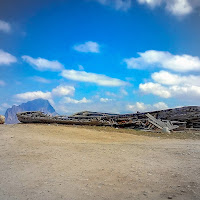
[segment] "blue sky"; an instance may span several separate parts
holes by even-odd
[[[38,98],[48,99],[59,114],[69,114],[83,110],[122,113],[163,109],[179,106],[192,105],[199,105],[200,95],[200,15],[199,11],[200,5],[199,0],[39,0],[17,0],[19,1],[9,0],[0,3],[0,113],[4,114],[6,109],[10,106]]]

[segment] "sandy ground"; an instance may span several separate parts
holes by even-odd
[[[19,125],[0,125],[0,200],[23,200],[27,199],[42,200],[57,200],[61,199],[72,200],[119,200],[132,199],[130,200],[150,199],[154,200],[161,199],[200,200],[200,140],[182,139],[166,139],[154,137],[141,136],[130,134],[111,131],[108,132],[99,130],[76,127],[71,127],[51,125]]]

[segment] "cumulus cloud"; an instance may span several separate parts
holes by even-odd
[[[168,109],[168,107],[166,103],[162,102],[157,102],[159,103],[156,103],[152,106],[156,109],[159,110]]]
[[[29,56],[25,55],[21,57],[23,58],[22,59],[26,62],[31,65],[36,69],[42,71],[48,70],[55,71],[59,71],[63,69],[64,67],[61,63],[55,60],[56,61],[50,61],[46,59],[42,58],[38,57],[40,58],[33,58]]]
[[[137,53],[141,56],[137,58],[132,57],[132,58],[125,58],[124,61],[129,69],[143,69],[149,67],[157,67],[167,69],[178,72],[198,71],[200,71],[200,58],[189,55],[183,54],[185,55],[174,55],[168,52],[160,51],[150,50],[143,53]]]
[[[160,84],[167,85],[193,85],[200,86],[200,76],[192,75],[185,76],[171,73],[166,71],[159,71],[161,72],[156,72],[151,75],[152,79],[156,82]]]
[[[0,49],[0,65],[9,65],[12,63],[18,62],[17,61],[16,57]]]
[[[131,8],[132,4],[131,0],[94,0],[102,4],[103,5],[110,6],[117,10],[127,11],[127,10]]]
[[[136,102],[135,104],[128,104],[127,107],[128,110],[133,112],[137,112],[137,111],[141,112],[145,112],[147,108],[147,107],[144,103],[140,102]]]
[[[94,83],[101,86],[110,86],[114,87],[127,85],[125,84],[127,83],[123,81],[115,78],[111,78],[107,76],[100,74],[90,73],[83,71],[67,70],[63,70],[61,74],[64,78],[72,80],[77,81],[85,82]]]
[[[157,83],[149,82],[147,83],[141,84],[139,85],[139,89],[145,94],[152,94],[165,98],[170,98],[172,95],[169,89],[168,88],[161,85]]]
[[[32,100],[40,98],[49,100],[50,99],[52,98],[51,92],[33,91],[35,92],[28,92],[17,94],[15,96],[16,99],[21,100],[27,100],[25,101],[29,100]]]
[[[0,20],[0,31],[2,31],[6,33],[9,33],[11,30],[11,25],[9,23],[2,20]]]
[[[174,86],[169,87],[169,91],[171,92],[172,96],[185,99],[190,100],[198,100],[199,102],[200,98],[200,86],[191,85],[179,86],[176,85]]]
[[[159,71],[161,72],[156,72],[151,75],[152,79],[156,82],[149,82],[142,84],[139,85],[139,89],[145,94],[151,94],[159,96],[163,98],[172,98],[170,97],[176,98],[193,101],[199,101],[200,99],[200,76],[190,75],[184,76],[179,74],[175,74],[165,71]]]
[[[166,9],[174,15],[178,16],[182,16],[187,15],[191,13],[192,13],[192,12],[194,8],[193,9],[191,2],[190,4],[189,0],[173,0],[171,1],[167,1],[166,8]]]
[[[100,45],[98,43],[90,41],[89,41],[87,42],[86,42],[83,44],[76,45],[72,48],[75,48],[73,49],[80,52],[89,53],[100,53]]]
[[[127,110],[133,112],[138,112],[136,111],[142,112],[146,112],[156,110],[161,110],[168,109],[167,103],[166,105],[164,102],[159,102],[152,105],[148,104],[144,104],[143,102],[137,102],[134,104],[128,104],[127,106]]]
[[[0,86],[5,86],[7,84],[2,80],[0,80]]]
[[[179,17],[184,16],[185,16],[191,13],[195,10],[200,6],[200,2],[197,0],[137,0],[140,4],[144,4],[152,8],[154,8],[158,6],[164,6],[167,11],[171,13],[171,14]]]
[[[52,95],[55,96],[69,96],[67,95],[71,96],[74,95],[75,89],[73,86],[63,85],[59,85],[61,86],[58,86],[52,90]]]
[[[176,98],[193,101],[200,100],[200,86],[192,85],[180,85],[164,86],[160,84],[151,82],[147,82],[149,83],[140,84],[139,86],[140,90],[141,91],[145,94],[151,94],[162,97],[163,98],[172,98],[170,97]]]
[[[55,88],[50,92],[49,91],[47,92],[38,91],[28,92],[17,94],[14,96],[16,100],[21,101],[27,101],[36,99],[40,98],[50,100],[52,103],[52,99],[55,97],[58,97],[69,96],[73,95],[75,91],[75,88],[72,86],[65,85],[61,85]]]
[[[60,101],[63,103],[79,104],[87,103],[91,103],[93,101],[86,99],[84,96],[81,100],[77,100],[69,97],[65,97]]]

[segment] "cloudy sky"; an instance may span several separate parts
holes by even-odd
[[[77,111],[86,110],[119,113],[126,113],[170,108],[178,106],[193,105],[200,105],[200,0],[194,0],[28,0],[0,0],[0,114],[4,114],[6,109],[14,104],[18,105],[23,102],[39,98],[48,99],[59,114],[70,114]]]

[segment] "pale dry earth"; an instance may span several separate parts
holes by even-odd
[[[194,200],[200,200],[200,140],[184,139],[178,139],[172,138],[168,139],[123,133],[112,131],[97,130],[89,128],[73,127],[50,125],[30,125],[19,124],[17,125],[0,125],[0,200],[57,200],[61,199],[72,200],[123,200],[128,199],[133,200],[159,199]]]

